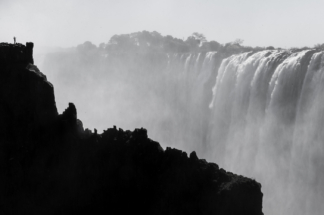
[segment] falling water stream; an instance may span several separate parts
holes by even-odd
[[[323,131],[324,117],[324,96],[323,92],[324,60],[324,53],[306,50],[295,53],[288,53],[284,51],[264,51],[253,54],[246,53],[229,57],[223,61],[218,72],[216,83],[213,89],[213,99],[210,105],[212,112],[211,125],[208,144],[216,161],[226,168],[234,172],[248,175],[255,178],[262,183],[264,195],[264,208],[265,214],[322,214],[324,210],[324,137]]]
[[[57,100],[64,97],[77,103],[80,119],[95,118],[98,113],[108,127],[107,122],[129,128],[142,126],[148,129],[150,137],[158,141],[164,146],[172,146],[188,151],[196,150],[198,155],[218,164],[226,170],[254,178],[262,184],[264,214],[321,215],[324,211],[324,53],[311,50],[295,52],[280,50],[266,50],[254,53],[250,52],[234,55],[224,59],[222,55],[217,52],[177,54],[161,54],[150,57],[150,61],[131,60],[120,57],[120,61],[132,62],[132,64],[112,63],[108,66],[124,73],[111,73],[104,87],[99,89],[100,82],[91,88],[101,100],[96,101],[94,96],[87,97],[89,105],[96,103],[103,105],[106,111],[93,110],[93,106],[78,105],[78,96],[89,89],[85,85],[69,96],[66,90],[61,92],[56,89]],[[56,87],[65,87],[54,78],[50,78]],[[141,73],[134,73],[127,68],[137,68]],[[93,122],[84,120],[85,127]],[[131,120],[137,114],[141,120]],[[101,104],[104,100],[109,100],[109,104]],[[135,122],[132,124],[122,124],[126,122]],[[114,112],[117,106],[120,112]],[[125,117],[129,112],[133,114]]]

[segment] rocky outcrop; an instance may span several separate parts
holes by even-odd
[[[34,64],[33,55],[33,48],[34,44],[30,42],[26,42],[26,46],[22,44],[18,43],[14,44],[2,43],[0,43],[0,62],[1,66],[8,64],[12,65],[13,64],[27,64],[29,63]]]
[[[81,121],[77,119],[77,110],[72,102],[60,116],[56,108],[53,87],[42,73],[29,61],[20,61],[7,59],[1,63],[0,97],[0,214],[99,214],[103,213],[118,214],[233,214],[262,215],[262,200],[261,185],[253,180],[227,172],[216,164],[198,158],[194,151],[189,156],[183,151],[169,148],[165,150],[156,142],[148,138],[146,129],[136,129],[132,131],[125,131],[115,126],[106,130],[101,134],[84,129]]]
[[[10,56],[14,59],[5,58],[7,59],[0,64],[1,69],[0,76],[0,140],[1,154],[3,154],[0,159],[2,159],[1,166],[8,160],[14,160],[16,159],[23,160],[28,153],[33,150],[42,135],[43,131],[47,129],[55,121],[58,114],[56,108],[53,87],[46,79],[46,75],[40,75],[34,71],[27,69],[31,66],[30,61],[23,61],[17,60],[19,55],[24,56],[19,48],[17,53],[12,51],[21,46],[13,45],[6,48],[5,50],[10,50],[6,56]],[[0,50],[3,51],[2,47],[0,45]],[[26,51],[26,48],[21,49]],[[14,63],[9,64],[10,61]]]

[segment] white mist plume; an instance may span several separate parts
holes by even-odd
[[[227,170],[254,178],[261,183],[264,196],[264,214],[283,214],[312,215],[321,214],[324,209],[324,147],[323,143],[324,135],[321,130],[324,124],[324,97],[322,93],[324,89],[324,53],[309,50],[293,53],[287,51],[267,50],[255,53],[250,52],[236,55],[224,59],[220,53],[213,52],[203,53],[166,54],[162,53],[117,53],[94,58],[95,66],[83,61],[68,52],[63,55],[56,55],[46,58],[42,70],[46,71],[49,80],[53,81],[59,112],[65,109],[68,102],[74,102],[78,110],[78,116],[83,122],[85,127],[97,128],[99,131],[115,125],[124,129],[133,129],[137,127],[144,127],[148,129],[148,133],[151,138],[160,142],[164,147],[169,146],[176,147],[189,152],[196,150],[198,155],[216,163]]]

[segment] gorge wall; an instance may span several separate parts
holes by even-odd
[[[146,129],[124,130],[115,126],[107,129],[100,134],[83,128],[83,124],[78,118],[77,109],[73,103],[69,103],[68,107],[60,115],[57,111],[53,86],[32,62],[32,56],[16,59],[27,47],[22,45],[0,44],[1,55],[0,104],[0,210],[1,214],[99,214],[103,213],[122,214],[237,214],[262,215],[262,200],[261,185],[254,180],[228,172],[214,164],[199,159],[194,151],[188,156],[186,152],[168,147],[164,150],[159,143],[148,138]],[[11,51],[2,51],[2,46],[6,46]]]
[[[90,107],[83,105],[84,111],[96,117],[97,113],[106,113],[115,124],[120,124],[132,128],[135,124],[128,124],[129,120],[147,128],[150,136],[160,141],[165,146],[181,147],[187,151],[195,150],[199,156],[203,156],[232,171],[246,174],[262,182],[265,193],[264,202],[264,212],[271,214],[322,214],[324,197],[323,182],[324,153],[322,128],[324,123],[323,114],[323,98],[322,94],[324,62],[324,53],[316,50],[275,50],[271,49],[267,50],[246,52],[230,56],[222,51],[214,52],[168,53],[157,51],[142,51],[98,52],[94,50],[83,52],[77,51],[62,53],[54,53],[47,56],[43,67],[52,75],[54,81],[59,79],[68,80],[73,77],[77,84],[70,82],[62,83],[65,92],[58,90],[57,95],[74,96],[81,105],[84,99],[91,103],[100,103],[103,108],[91,112]],[[81,89],[93,90],[95,97],[90,97]],[[77,91],[78,98],[70,86],[80,86]],[[81,60],[91,55],[93,59],[86,62]],[[80,67],[69,62],[83,62]],[[83,121],[90,126],[95,122]],[[59,64],[58,58],[67,60]]]

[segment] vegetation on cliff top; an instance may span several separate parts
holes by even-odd
[[[124,52],[147,53],[182,53],[205,52],[217,51],[227,56],[240,53],[252,51],[257,52],[257,51],[278,49],[279,50],[283,49],[279,47],[276,48],[272,46],[263,47],[255,46],[257,47],[245,46],[243,44],[244,40],[239,39],[223,44],[213,40],[209,41],[207,39],[203,34],[196,32],[186,38],[181,39],[173,37],[169,35],[164,36],[157,32],[142,31],[128,34],[113,35],[107,43],[101,43],[97,46],[89,41],[84,42],[83,44],[79,44],[76,48],[77,52],[88,55],[86,57],[96,56],[99,54],[107,54]],[[308,49],[312,49],[309,47],[292,47],[288,49],[293,52]],[[322,44],[315,44],[312,48],[321,51],[324,50],[324,43]]]
[[[164,36],[159,33],[155,31],[151,32],[145,31],[127,34],[115,35],[111,37],[108,43],[102,43],[97,46],[88,41],[84,43],[77,46],[77,50],[80,52],[96,52],[98,51],[106,53],[119,52],[153,52],[176,53],[201,52],[205,52],[216,51],[221,52],[227,54],[232,54],[244,52],[249,51],[258,51],[266,49],[275,49],[272,47],[255,47],[243,46],[243,39],[237,39],[234,41],[223,44],[213,40],[209,42],[206,37],[202,33],[195,32],[186,39],[181,39],[170,36],[171,35]]]

